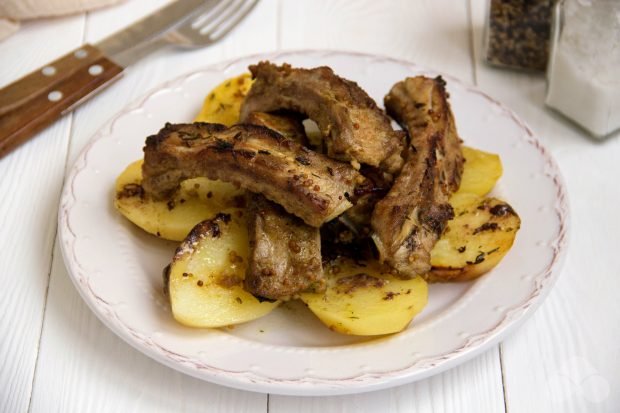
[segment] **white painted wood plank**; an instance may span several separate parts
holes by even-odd
[[[456,76],[467,82],[473,82],[470,47],[470,35],[466,5],[465,1],[442,0],[430,1],[417,1],[403,0],[379,1],[359,0],[355,1],[339,0],[320,0],[301,2],[289,0],[281,0],[281,12],[280,44],[282,49],[319,49],[360,51],[408,60],[432,69]]]
[[[4,158],[0,160],[0,190],[4,197],[0,205],[0,225],[2,229],[0,240],[0,309],[1,316],[0,327],[0,412],[23,412],[27,410],[30,397],[37,355],[52,256],[52,247],[56,229],[56,211],[62,182],[71,118],[66,118],[41,133],[35,138]],[[24,24],[20,33],[0,43],[0,85],[4,86],[61,55],[66,51],[78,46],[82,40],[84,20],[82,16],[75,16],[55,20],[64,27],[64,35],[53,42],[43,42],[39,40],[55,37],[56,23],[49,21],[35,22]]]
[[[572,234],[566,266],[557,284],[545,302],[529,321],[502,344],[507,408],[512,412],[620,412],[620,303],[615,292],[620,290],[620,273],[614,260],[620,240],[620,222],[617,218],[617,206],[620,201],[617,179],[620,174],[618,164],[620,157],[620,135],[601,143],[593,141],[565,120],[544,107],[545,82],[544,77],[492,68],[481,61],[482,29],[485,11],[485,1],[473,0],[472,5],[472,18],[474,25],[478,85],[485,91],[503,101],[527,121],[535,132],[554,154],[564,175],[571,196]]]
[[[314,0],[310,2],[281,1],[281,13],[280,44],[283,49],[313,48],[320,49],[351,50],[390,56],[415,62],[423,66],[449,74],[471,83],[474,79],[472,67],[468,13],[465,2],[458,3],[451,1],[395,1],[391,2]],[[388,412],[504,412],[501,370],[497,346],[483,355],[459,367],[429,379],[387,390],[352,396],[314,398],[270,396],[270,413]]]
[[[267,395],[229,389],[194,379],[163,366],[136,351],[107,329],[92,313],[83,302],[68,278],[61,256],[57,254],[54,258],[49,295],[32,402],[32,412],[63,411],[106,412],[110,411],[185,412],[265,412],[267,408]],[[123,79],[76,111],[71,137],[69,166],[95,130],[125,105],[154,87],[179,75],[228,58],[275,48],[276,10],[275,1],[263,0],[238,30],[232,33],[222,42],[206,49],[187,52],[165,50],[149,57],[128,70]],[[87,20],[86,41],[95,41],[165,3],[161,0],[147,4],[134,0],[125,3],[118,8],[89,14]]]
[[[269,413],[364,413],[387,412],[414,412],[418,413],[431,412],[435,413],[448,412],[504,412],[501,372],[497,350],[493,349],[477,358],[450,371],[419,382],[390,389],[355,395],[326,397],[304,397],[270,396],[269,405]]]

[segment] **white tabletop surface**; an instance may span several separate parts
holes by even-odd
[[[0,161],[0,228],[0,412],[296,412],[300,413],[359,412],[620,412],[620,271],[613,262],[620,246],[620,183],[620,135],[598,143],[544,107],[545,77],[490,68],[481,61],[482,28],[486,10],[485,0],[352,1],[344,0],[262,0],[250,16],[222,42],[205,49],[188,52],[169,49],[153,54],[129,69],[119,82]],[[504,342],[463,365],[423,381],[371,393],[334,397],[287,397],[234,390],[194,379],[161,365],[132,348],[105,327],[84,304],[69,279],[56,239],[58,201],[65,173],[94,131],[123,106],[161,83],[203,65],[249,54],[289,49],[330,49],[360,51],[405,59],[454,76],[474,85],[506,104],[524,118],[558,161],[568,187],[572,215],[570,244],[567,261],[557,284],[540,308]],[[25,23],[17,34],[0,43],[0,87],[86,42],[94,42],[168,2],[128,0],[120,6],[84,14]]]

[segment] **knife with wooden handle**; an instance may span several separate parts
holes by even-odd
[[[124,69],[144,55],[145,45],[154,42],[169,30],[200,12],[204,13],[209,5],[218,3],[212,0],[178,0],[94,45],[86,44],[1,89],[0,90],[0,159],[4,156],[102,89],[110,84],[122,74]]]

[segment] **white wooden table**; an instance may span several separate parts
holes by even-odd
[[[312,0],[262,0],[248,19],[222,42],[206,49],[189,52],[166,50],[150,56],[129,70],[120,82],[0,161],[0,315],[0,412],[278,412],[620,412],[620,269],[614,263],[620,247],[620,135],[597,143],[543,106],[545,83],[543,76],[496,70],[481,61],[482,29],[486,7],[484,0],[400,0],[386,1]],[[89,311],[70,281],[56,242],[56,214],[65,172],[95,130],[124,105],[160,83],[201,66],[242,55],[276,50],[301,48],[353,50],[381,54],[409,60],[473,83],[518,112],[551,150],[560,165],[569,189],[572,217],[572,233],[567,262],[560,279],[546,301],[526,323],[500,345],[464,365],[424,381],[372,393],[338,397],[286,397],[233,390],[194,379],[152,361],[114,335]],[[0,43],[0,87],[87,41],[94,42],[168,2],[130,0],[117,7],[69,17],[26,23],[18,34]]]

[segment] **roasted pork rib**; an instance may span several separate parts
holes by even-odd
[[[254,194],[251,198],[248,211],[249,217],[248,227],[250,243],[250,253],[245,282],[246,289],[253,294],[262,297],[272,299],[288,299],[303,291],[322,291],[325,287],[321,257],[321,242],[318,228],[308,226],[300,219],[286,212],[278,205],[266,199],[262,195]]]
[[[161,199],[171,195],[182,180],[200,176],[235,183],[255,193],[261,193],[310,225],[317,227],[341,214],[352,205],[348,198],[354,191],[357,183],[364,183],[364,178],[349,165],[328,158],[312,151],[264,127],[252,125],[236,125],[229,128],[219,124],[196,123],[192,124],[168,124],[157,134],[147,138],[144,150],[143,179],[142,185],[146,195]]]
[[[288,299],[303,291],[321,291],[325,286],[321,258],[321,249],[319,229],[308,225],[300,219],[288,213],[281,207],[258,194],[254,194],[249,199],[250,205],[247,211],[248,227],[250,243],[250,255],[245,281],[246,289],[257,296],[273,299]],[[302,123],[298,116],[260,112],[254,112],[246,119],[247,123],[264,126],[277,132],[287,138],[303,144],[307,142],[305,131]]]
[[[241,108],[241,121],[247,119],[255,111],[267,112],[284,109],[302,113],[316,122],[324,137],[328,156],[332,158],[380,167],[387,172],[396,173],[402,165],[401,151],[403,147],[403,135],[391,127],[390,120],[369,96],[355,83],[337,76],[329,67],[320,67],[312,69],[293,68],[287,64],[277,66],[268,62],[262,62],[249,67],[255,80]]]
[[[418,76],[396,83],[385,98],[386,111],[409,131],[410,141],[406,162],[387,195],[376,204],[371,220],[373,235],[381,260],[395,268],[402,276],[411,277],[417,274],[424,274],[430,270],[430,252],[444,229],[447,221],[453,217],[453,211],[447,200],[451,193],[458,189],[463,168],[463,158],[460,146],[461,141],[457,134],[443,79]]]

